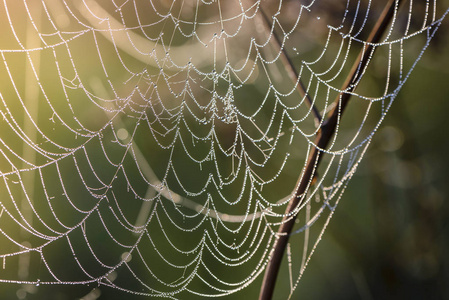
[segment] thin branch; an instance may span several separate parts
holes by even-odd
[[[296,70],[292,61],[279,37],[274,30],[275,29],[271,30],[272,24],[262,8],[263,7],[259,7],[262,16],[264,21],[265,26],[268,32],[272,32],[273,37],[269,41],[276,45],[277,48],[281,50],[281,54],[280,57],[284,67],[292,81],[296,83],[296,88],[300,95],[305,98],[307,103],[311,108],[315,118],[315,123],[318,127],[321,122],[322,117],[318,109],[314,104],[314,103],[307,92],[302,82],[299,78],[299,74]]]
[[[395,14],[397,8],[403,0],[389,0],[384,10],[378,20],[367,40],[364,47],[359,55],[350,72],[344,84],[341,92],[335,101],[334,109],[329,113],[327,119],[317,134],[315,141],[316,146],[310,154],[308,158],[304,173],[298,182],[296,191],[287,208],[283,221],[278,230],[277,239],[273,247],[270,260],[266,269],[259,298],[261,300],[267,300],[271,299],[273,294],[277,276],[289,237],[295,223],[296,215],[292,213],[301,202],[320,162],[323,155],[322,150],[326,148],[335,132],[339,119],[348,103],[352,92],[355,88],[363,73],[364,69],[368,63],[375,49],[375,44],[379,42]]]

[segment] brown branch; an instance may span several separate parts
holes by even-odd
[[[296,70],[292,61],[281,41],[279,37],[274,30],[275,29],[271,30],[272,24],[262,8],[263,7],[259,7],[261,14],[263,17],[265,26],[267,27],[267,31],[272,32],[273,38],[270,39],[270,42],[274,43],[277,48],[281,50],[281,54],[280,57],[284,67],[292,81],[297,83],[296,88],[300,95],[305,98],[307,103],[312,110],[315,118],[315,123],[318,127],[321,122],[322,117],[318,109],[314,104],[306,90],[302,82],[299,78],[299,74]]]
[[[385,8],[374,27],[357,59],[352,68],[344,84],[341,92],[335,101],[334,109],[329,113],[327,119],[317,134],[315,141],[316,146],[310,154],[308,158],[304,173],[298,182],[295,194],[292,198],[286,210],[285,216],[277,234],[278,237],[273,246],[270,260],[266,269],[259,297],[260,300],[267,300],[271,299],[273,294],[277,276],[289,237],[295,223],[296,216],[293,212],[305,197],[306,192],[310,182],[313,178],[315,171],[319,164],[322,156],[321,151],[327,147],[336,130],[339,119],[348,103],[351,96],[351,92],[355,89],[375,49],[375,44],[379,42],[382,36],[388,27],[395,13],[396,8],[404,0],[389,0]]]

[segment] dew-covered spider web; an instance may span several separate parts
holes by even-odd
[[[37,285],[50,284],[88,285],[115,288],[126,297],[126,293],[184,299],[190,296],[216,297],[236,293],[254,284],[260,285],[281,224],[296,218],[281,270],[289,280],[287,295],[293,293],[350,179],[393,101],[447,14],[447,4],[434,0],[393,2],[394,14],[378,43],[367,42],[388,1],[358,0],[110,0],[100,1],[40,0],[4,0],[0,5],[0,260],[0,282]],[[330,112],[338,111],[344,94],[352,94],[347,110],[339,114],[335,132],[326,149],[319,149],[319,157],[304,193],[296,195],[297,185],[304,175],[308,155],[316,148],[315,137],[322,129]],[[345,87],[346,79],[354,64],[358,65],[355,82]],[[292,213],[286,214],[286,207],[293,197],[301,198]],[[367,64],[356,63],[360,52],[369,51]]]

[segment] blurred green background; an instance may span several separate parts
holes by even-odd
[[[427,51],[398,96],[350,184],[316,252],[296,293],[297,299],[449,299],[449,208],[448,204],[449,186],[449,160],[447,156],[449,152],[449,119],[446,114],[449,109],[449,55],[449,24],[446,20],[436,38],[432,47]]]

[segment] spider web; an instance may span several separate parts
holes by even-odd
[[[1,56],[0,77],[0,256],[4,263],[0,271],[0,282],[24,284],[58,284],[107,286],[138,295],[184,298],[193,295],[210,297],[228,295],[244,289],[260,278],[267,266],[279,225],[296,216],[296,224],[287,249],[286,270],[289,280],[289,294],[293,293],[351,177],[394,99],[425,50],[447,13],[436,1],[409,1],[400,7],[395,3],[394,18],[380,42],[374,44],[367,65],[359,65],[357,82],[354,86],[341,88],[357,56],[367,45],[367,39],[387,1],[299,1],[189,0],[79,1],[57,0],[29,1],[4,0],[0,8],[0,52]],[[352,95],[348,111],[339,117],[337,129],[327,149],[320,149],[321,160],[303,195],[295,195],[297,183],[302,178],[309,153],[317,147],[313,140],[324,125],[327,113],[340,105],[339,97],[347,92]],[[292,197],[301,197],[300,204],[288,215],[285,210]]]

